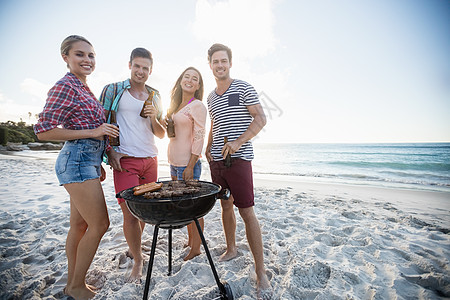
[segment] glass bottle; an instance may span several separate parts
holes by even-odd
[[[232,154],[228,153],[224,161],[225,168],[226,167],[231,167],[232,162],[231,159],[231,155]],[[224,146],[227,142],[228,144],[228,137],[224,137]]]
[[[120,144],[119,136],[115,137],[111,136],[109,136],[109,144],[112,146],[119,146]],[[111,124],[117,126],[119,129],[119,125],[117,123],[116,117],[116,113],[115,111],[111,111],[110,121]]]
[[[175,136],[175,131],[173,118],[173,114],[169,114],[169,112],[168,110],[167,117],[167,134],[169,138],[174,138]]]
[[[140,115],[142,118],[146,118],[145,113],[144,115],[144,110],[146,106],[151,105],[152,105],[152,100],[154,95],[154,91],[152,91],[149,95],[147,99],[144,102],[143,106],[141,110]]]

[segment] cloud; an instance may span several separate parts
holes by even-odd
[[[273,1],[269,0],[240,0],[216,1],[198,0],[196,6],[196,17],[192,27],[194,35],[200,40],[206,40],[212,43],[218,42],[226,44],[234,51],[239,52],[241,56],[247,55],[249,57],[264,56],[274,50],[277,42],[275,38],[273,27],[275,23],[275,18],[273,12]]]
[[[43,83],[33,78],[25,78],[20,85],[21,91],[25,93],[27,100],[23,103],[14,98],[10,97],[6,94],[0,93],[0,103],[2,107],[0,111],[0,122],[11,121],[17,122],[19,121],[23,121],[30,124],[34,124],[37,120],[36,115],[41,112],[44,106],[48,91],[51,87],[51,85]]]
[[[45,102],[45,98],[46,100],[47,93],[51,87],[51,85],[45,84],[35,79],[29,78],[25,78],[27,79],[24,79],[20,86],[22,91],[34,97],[30,99],[34,102],[39,102],[43,105]]]
[[[36,123],[36,119],[35,115],[39,113],[42,109],[42,106],[33,104],[28,104],[26,105],[20,104],[2,93],[0,93],[0,105],[2,108],[0,111],[0,122],[12,121],[16,122],[23,121],[27,123],[32,124]]]
[[[293,97],[287,85],[291,70],[278,67],[270,67],[258,65],[257,70],[252,62],[253,59],[263,59],[274,53],[279,42],[275,35],[275,29],[276,19],[274,13],[274,5],[278,2],[273,0],[237,0],[219,1],[197,0],[195,20],[191,27],[194,35],[199,41],[208,41],[208,47],[212,44],[218,42],[229,46],[233,52],[233,59],[232,78],[238,78],[248,82],[253,85],[258,93],[264,93],[261,102],[268,118],[268,123],[264,129],[257,137],[263,139],[276,139],[285,129],[280,116],[284,111],[288,111]],[[213,77],[209,76],[210,70],[206,69],[206,84],[214,88],[215,84]]]

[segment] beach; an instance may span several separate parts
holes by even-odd
[[[273,299],[293,300],[303,299],[450,299],[450,192],[345,184],[307,180],[291,180],[289,176],[269,177],[255,175],[255,211],[260,223],[263,237],[265,264],[273,289]],[[58,185],[54,171],[55,151],[28,151],[21,153],[0,153],[0,175],[2,187],[0,191],[0,299],[67,299],[62,292],[66,282],[67,263],[64,250],[65,240],[69,226],[69,197],[64,188]],[[154,226],[147,224],[142,239],[146,258],[142,283],[127,283],[126,278],[131,273],[132,260],[127,255],[127,246],[122,230],[122,214],[115,197],[111,171],[107,166],[107,179],[102,183],[110,219],[110,227],[103,238],[87,275],[87,282],[99,289],[95,299],[142,299]],[[182,260],[186,253],[187,231],[185,227],[173,230],[173,252],[172,275],[168,277],[168,230],[160,229],[150,287],[149,299],[218,299],[217,287],[203,248],[202,254],[187,262]],[[235,299],[244,300],[255,299],[256,292],[252,258],[245,235],[244,223],[237,213],[237,244],[240,251],[235,259],[220,263],[218,259],[225,249],[225,240],[222,229],[220,204],[217,200],[214,207],[205,217],[205,237],[220,279],[230,285]],[[167,167],[160,167],[159,177],[168,177]],[[206,173],[201,179],[211,180]]]

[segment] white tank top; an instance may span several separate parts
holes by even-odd
[[[118,109],[116,116],[120,132],[120,145],[117,150],[118,152],[135,157],[153,157],[157,156],[158,152],[155,142],[150,118],[143,118],[139,115],[143,106],[144,101],[134,98],[127,89],[123,94],[119,102]]]

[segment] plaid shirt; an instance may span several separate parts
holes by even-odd
[[[38,123],[33,127],[36,134],[51,130],[60,125],[64,128],[74,130],[91,129],[95,129],[105,122],[105,117],[104,110],[102,106],[87,86],[82,83],[73,73],[67,73],[64,77],[57,82],[49,91],[47,100],[43,110],[39,115]]]

